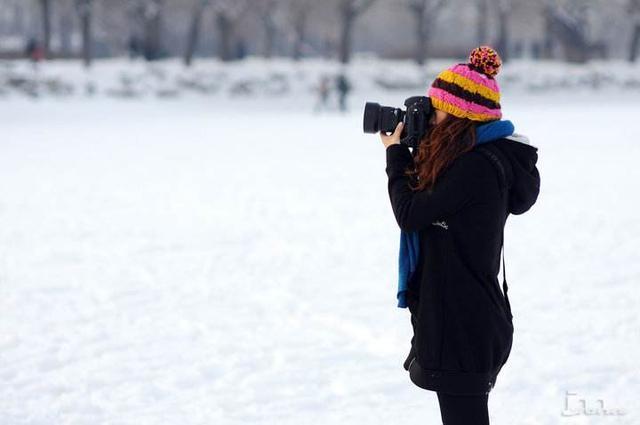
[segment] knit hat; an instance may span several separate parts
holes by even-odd
[[[474,121],[492,121],[502,118],[500,102],[500,89],[494,78],[498,73],[502,64],[501,58],[495,50],[488,46],[480,46],[472,51],[469,57],[468,63],[463,63],[452,66],[440,73],[429,88],[428,94],[434,107],[460,118],[467,118]]]

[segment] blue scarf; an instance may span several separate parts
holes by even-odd
[[[406,232],[401,230],[399,256],[399,275],[397,295],[398,308],[407,308],[406,298],[406,294],[408,283],[416,269],[419,257],[420,240],[419,239],[419,232]],[[476,126],[476,145],[507,137],[514,133],[514,126],[511,121],[505,120],[498,120],[482,125]]]

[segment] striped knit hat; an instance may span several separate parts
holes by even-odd
[[[481,46],[471,52],[468,63],[455,65],[445,70],[439,74],[427,92],[434,107],[460,118],[467,118],[474,121],[491,121],[500,119],[502,115],[500,103],[500,89],[494,77],[498,74],[502,63],[499,54],[489,46]]]

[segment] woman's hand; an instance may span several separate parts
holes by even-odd
[[[400,136],[402,132],[403,128],[403,123],[401,120],[398,124],[392,135],[388,135],[384,132],[380,132],[380,136],[383,144],[387,149],[391,145],[400,143]]]

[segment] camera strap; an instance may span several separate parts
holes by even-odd
[[[501,193],[505,206],[505,214],[508,214],[508,188],[507,173],[503,164],[498,155],[500,155],[487,145],[482,145],[477,147],[477,150],[483,154],[492,164],[497,171],[499,176]],[[503,269],[503,291],[508,312],[511,318],[513,317],[510,304],[508,297],[508,287],[506,279],[506,270],[504,248],[504,227],[503,225],[501,239],[501,245]]]

